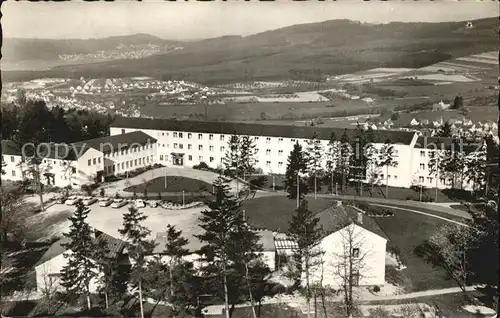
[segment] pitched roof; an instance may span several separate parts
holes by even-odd
[[[141,131],[133,132],[122,134],[97,138],[74,143],[72,145],[78,148],[83,147],[86,149],[93,148],[100,151],[104,153],[110,153],[110,152],[128,148],[132,146],[132,145],[141,146],[145,145],[149,143],[154,143],[158,140],[154,138]],[[79,153],[84,153],[84,151]]]
[[[346,131],[350,140],[354,141],[357,134],[357,129],[350,129],[323,127],[297,126],[285,125],[270,125],[250,123],[232,122],[194,121],[182,121],[173,119],[149,118],[117,117],[111,125],[111,127],[177,131],[202,133],[231,134],[254,136],[264,136],[309,139],[315,133],[323,140],[329,140],[332,132],[339,138]],[[410,145],[415,133],[403,131],[387,131],[374,131],[375,142],[382,143],[389,139],[394,143]]]
[[[353,223],[389,241],[388,237],[385,233],[379,226],[377,222],[371,217],[362,214],[362,222],[358,222],[358,213],[359,211],[350,206],[332,206],[317,214],[320,220],[319,224],[323,225],[323,233],[324,237],[336,232],[352,223]]]
[[[100,231],[95,230],[95,237],[93,240],[93,244],[105,243],[108,249],[108,257],[115,258],[119,256],[127,245],[125,241],[120,240]],[[62,246],[71,242],[71,240],[65,236],[60,239],[52,244],[49,248],[44,254],[38,261],[35,266],[38,266],[54,258],[59,255],[63,254],[67,250]]]
[[[21,155],[21,151],[15,142],[11,140],[1,140],[1,151],[3,155]]]
[[[462,146],[462,150],[467,153],[472,152],[481,144],[474,140],[470,140],[460,139],[456,140],[455,138],[443,137],[437,137],[419,136],[415,144],[415,148],[420,149],[439,149],[446,150],[450,150],[453,144],[458,141]]]

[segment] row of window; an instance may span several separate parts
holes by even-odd
[[[451,185],[453,181],[452,177],[446,180],[445,178],[439,178],[439,181],[441,185],[445,185],[446,184]],[[432,177],[427,177],[427,183],[433,183],[434,178]],[[419,183],[424,183],[425,179],[425,177],[421,176],[419,176]]]
[[[139,166],[143,166],[154,162],[154,156],[153,155],[131,160],[123,162],[116,164],[113,166],[109,166],[105,169],[107,173],[111,173],[118,172],[121,170],[127,170],[130,168],[138,167]]]
[[[119,152],[120,154],[121,155],[127,155],[130,151],[130,153],[134,153],[138,152],[142,150],[142,151],[153,148],[153,144],[148,144],[140,147],[138,146],[133,147],[128,149],[116,150],[115,150],[109,154],[105,154],[105,157],[113,157],[118,156]]]
[[[394,179],[394,180],[398,180],[398,176],[396,175],[387,175],[387,179],[389,180]],[[379,176],[381,180],[382,179],[385,180],[384,177],[385,177],[384,174],[377,175],[379,174],[374,174],[374,178],[377,179]]]
[[[176,138],[183,138],[184,134],[183,132],[173,132],[173,137]],[[158,136],[169,136],[169,133],[161,132],[163,133],[158,133]],[[203,135],[202,133],[198,133],[198,140],[202,140],[203,139]],[[220,135],[219,137],[220,141],[224,141],[225,139],[225,135]],[[209,134],[209,137],[208,135],[209,140],[213,140],[214,138],[214,134]],[[187,137],[188,139],[192,139],[192,133],[187,133]],[[270,143],[271,141],[271,137],[266,137],[266,143]],[[282,137],[278,138],[278,143],[282,143],[284,140]],[[291,139],[291,143],[295,143],[296,139]],[[259,137],[254,137],[254,140],[257,141],[259,140]],[[124,133],[124,130],[122,130],[122,133]]]
[[[96,158],[88,159],[88,166],[99,164],[101,163],[101,157]]]

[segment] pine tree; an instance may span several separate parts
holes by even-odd
[[[453,134],[451,125],[447,120],[440,128],[436,135],[436,136],[441,137],[452,137],[452,133]]]
[[[123,214],[123,228],[118,231],[131,245],[129,249],[129,255],[132,260],[131,277],[131,282],[138,287],[141,316],[141,318],[144,318],[142,282],[146,274],[145,265],[146,267],[146,256],[152,254],[155,245],[154,241],[146,239],[150,234],[150,229],[140,224],[148,218],[135,207],[130,207],[128,211]]]
[[[394,147],[389,139],[387,139],[384,144],[382,148],[380,149],[377,163],[378,167],[386,167],[386,192],[385,197],[388,198],[388,189],[389,167],[395,167],[399,164],[398,163],[395,151],[396,151]]]
[[[228,257],[235,268],[237,274],[242,278],[241,280],[246,282],[247,291],[251,304],[253,317],[256,318],[254,298],[252,292],[252,281],[250,273],[253,264],[261,257],[262,247],[259,243],[259,234],[255,231],[251,229],[244,218],[242,213],[235,216],[234,224],[234,228],[230,235],[230,243],[231,241],[230,252]]]
[[[254,172],[255,168],[256,158],[255,159],[256,153],[256,146],[254,141],[250,136],[245,136],[240,139],[240,152],[239,169],[244,175],[250,175]]]
[[[228,281],[230,270],[229,256],[232,247],[231,236],[236,218],[241,212],[241,202],[234,198],[230,193],[229,185],[220,176],[213,184],[216,191],[214,200],[208,202],[208,209],[202,211],[202,215],[199,219],[200,223],[199,226],[204,230],[203,234],[195,236],[204,244],[200,250],[200,252],[209,265],[203,269],[206,274],[216,274],[216,276],[222,278],[222,287],[226,318],[229,318],[229,302]]]
[[[182,230],[176,230],[175,227],[169,224],[167,227],[167,241],[165,247],[164,254],[169,257],[168,269],[169,269],[170,296],[172,301],[175,296],[175,290],[173,273],[174,267],[179,265],[183,262],[182,259],[185,256],[189,254],[189,250],[184,247],[188,244],[188,240],[182,236]]]
[[[83,292],[87,298],[87,305],[89,310],[91,309],[90,296],[90,282],[97,275],[96,270],[96,266],[92,258],[95,249],[95,245],[92,236],[92,230],[86,220],[91,209],[85,207],[82,202],[78,202],[75,213],[68,219],[72,222],[68,233],[64,233],[64,236],[68,238],[69,242],[61,245],[69,252],[63,255],[68,259],[68,263],[63,267],[62,274],[62,285],[65,289],[68,296],[75,296]]]
[[[333,195],[333,185],[334,179],[337,180],[334,176],[338,170],[340,166],[340,146],[336,136],[334,132],[332,132],[330,138],[325,156],[326,160],[326,169],[330,177],[330,189]]]
[[[467,182],[473,184],[473,191],[477,191],[481,189],[481,187],[485,187],[485,193],[487,188],[486,171],[486,158],[487,154],[486,147],[486,143],[483,143],[480,148],[476,151],[469,154],[464,158],[465,168],[464,176]]]
[[[342,189],[345,191],[347,180],[347,176],[349,172],[349,164],[351,160],[353,153],[352,146],[351,148],[349,137],[347,133],[347,129],[346,128],[341,136],[340,143],[340,167],[342,178]]]
[[[310,178],[311,176],[314,180],[314,194],[316,200],[317,192],[317,177],[322,175],[323,169],[322,165],[323,157],[323,148],[321,144],[321,139],[320,141],[318,135],[316,131],[308,142],[308,145],[306,149],[306,168]]]
[[[239,173],[239,165],[241,162],[241,158],[240,154],[241,148],[240,137],[236,135],[232,135],[229,140],[227,146],[227,150],[223,161],[226,172],[233,173],[236,175],[240,174]]]
[[[311,294],[309,278],[311,268],[317,265],[314,258],[322,252],[317,249],[322,237],[322,229],[319,223],[319,218],[315,216],[313,212],[309,210],[307,200],[302,200],[300,205],[293,217],[288,230],[290,238],[297,243],[297,249],[294,256],[296,264],[297,275],[296,284],[300,283],[300,276],[304,273],[306,281],[306,297],[308,305],[308,317],[310,314],[310,304]]]
[[[307,194],[307,186],[300,176],[301,173],[305,173],[306,169],[306,162],[304,154],[302,150],[302,146],[297,142],[295,145],[288,158],[288,162],[286,171],[284,184],[287,192],[288,193],[287,197],[291,199],[297,199],[297,179],[299,179],[299,192],[300,198]]]
[[[105,300],[105,308],[108,309],[109,307],[109,294],[113,291],[114,283],[114,278],[117,272],[117,267],[118,265],[117,260],[110,257],[110,251],[109,247],[105,241],[100,240],[94,245],[93,260],[94,260],[99,273],[99,291],[104,294]]]

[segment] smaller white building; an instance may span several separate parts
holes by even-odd
[[[63,245],[70,243],[70,239],[64,237],[53,243],[36,264],[35,267],[37,292],[41,293],[49,289],[53,292],[60,291],[61,287],[61,272],[68,263],[68,258],[64,256],[71,254],[72,250],[66,250]],[[94,243],[99,244],[105,243],[108,248],[109,252],[108,256],[120,265],[125,266],[129,265],[129,259],[126,250],[127,243],[119,239],[115,238],[97,230],[93,230],[92,234]],[[94,278],[90,284],[90,291],[93,293],[97,292],[99,286],[98,279]]]

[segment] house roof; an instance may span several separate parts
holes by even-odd
[[[10,140],[1,140],[1,151],[3,155],[21,155],[21,151],[20,149],[14,141]]]
[[[231,134],[254,136],[263,136],[308,139],[315,133],[323,140],[329,140],[332,132],[339,138],[346,131],[350,140],[354,141],[357,134],[357,129],[350,129],[323,127],[297,126],[287,125],[270,125],[250,123],[230,122],[196,121],[182,121],[173,119],[149,118],[117,117],[110,127],[178,131],[200,133]],[[415,132],[395,131],[374,131],[375,142],[382,143],[389,139],[394,143],[410,145]]]
[[[97,138],[71,144],[77,147],[84,147],[86,151],[89,148],[93,148],[100,151],[104,153],[110,153],[110,152],[128,148],[133,145],[141,146],[145,145],[149,143],[154,143],[158,140],[154,138],[141,131],[133,132],[122,134]],[[79,153],[84,153],[84,151]]]
[[[455,139],[447,137],[435,137],[421,136],[417,138],[415,145],[415,149],[438,149],[447,150],[451,149],[451,148],[454,143]],[[480,144],[474,140],[469,140],[459,139],[458,142],[461,143],[463,151],[467,153],[475,151]]]
[[[127,244],[126,242],[111,236],[107,234],[97,230],[95,230],[95,237],[92,242],[95,244],[105,243],[108,249],[108,257],[115,258],[119,256],[123,251]],[[62,246],[71,242],[70,238],[64,237],[57,241],[52,244],[49,248],[38,261],[35,266],[38,266],[64,253],[67,250]]]
[[[389,241],[388,237],[373,218],[363,214],[361,222],[359,222],[358,217],[359,211],[350,206],[333,206],[324,210],[317,215],[320,219],[320,223],[323,227],[323,233],[324,237],[336,232],[352,223],[353,223]]]

